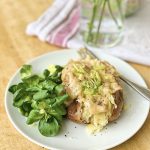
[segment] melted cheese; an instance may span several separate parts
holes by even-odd
[[[91,123],[87,125],[88,132],[91,133],[99,132],[103,127],[107,125],[109,118],[112,114],[114,108],[117,108],[113,95],[116,91],[122,89],[120,85],[118,84],[117,79],[119,75],[118,74],[114,67],[112,66],[108,63],[104,61],[100,61],[95,59],[90,59],[88,58],[83,60],[77,61],[72,61],[70,64],[70,69],[71,67],[70,73],[69,71],[67,72],[72,74],[71,75],[70,82],[72,86],[70,87],[74,90],[71,90],[78,95],[78,102],[82,103],[82,118],[85,122],[89,123],[90,122]],[[76,82],[75,84],[74,82],[74,77]]]

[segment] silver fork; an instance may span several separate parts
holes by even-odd
[[[133,82],[128,80],[128,79],[121,75],[120,74],[120,79],[123,81],[129,86],[142,96],[150,102],[150,89],[145,88]],[[81,58],[85,58],[87,55],[94,59],[99,59],[94,53],[87,49],[80,49],[78,52],[81,57]]]

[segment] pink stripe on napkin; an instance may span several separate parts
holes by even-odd
[[[73,9],[71,13],[65,21],[53,31],[53,33],[49,35],[47,40],[50,44],[54,44],[58,46],[66,47],[67,45],[68,40],[78,31],[80,24],[80,7],[78,6],[74,9]]]

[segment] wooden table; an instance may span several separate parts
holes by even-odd
[[[27,61],[35,57],[48,52],[58,49],[58,47],[53,46],[46,43],[39,42],[37,38],[28,37],[25,33],[25,29],[27,24],[39,16],[49,5],[53,1],[49,0],[33,0],[35,1],[27,0],[0,0],[0,59],[0,101],[1,99],[0,108],[0,150],[28,150],[26,149],[34,150],[42,150],[43,148],[31,142],[25,138],[20,134],[19,134],[9,121],[5,111],[4,104],[4,94],[6,86],[10,78],[17,69]],[[150,143],[149,145],[150,138],[150,115],[147,120],[139,132],[129,140],[122,144],[114,148],[114,150],[150,150]],[[150,67],[148,67],[136,64],[130,63],[144,78],[150,88]]]

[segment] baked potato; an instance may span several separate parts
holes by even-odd
[[[111,122],[115,120],[119,117],[123,107],[124,102],[123,99],[123,90],[119,82],[119,75],[115,68],[107,62],[98,60],[97,59],[85,58],[87,59],[79,60],[75,60],[77,61],[72,60],[65,66],[62,72],[62,81],[66,91],[69,95],[70,99],[66,104],[68,108],[67,109],[67,117],[74,122],[87,124],[88,130],[91,133],[99,132],[102,128],[108,124],[108,122]]]

